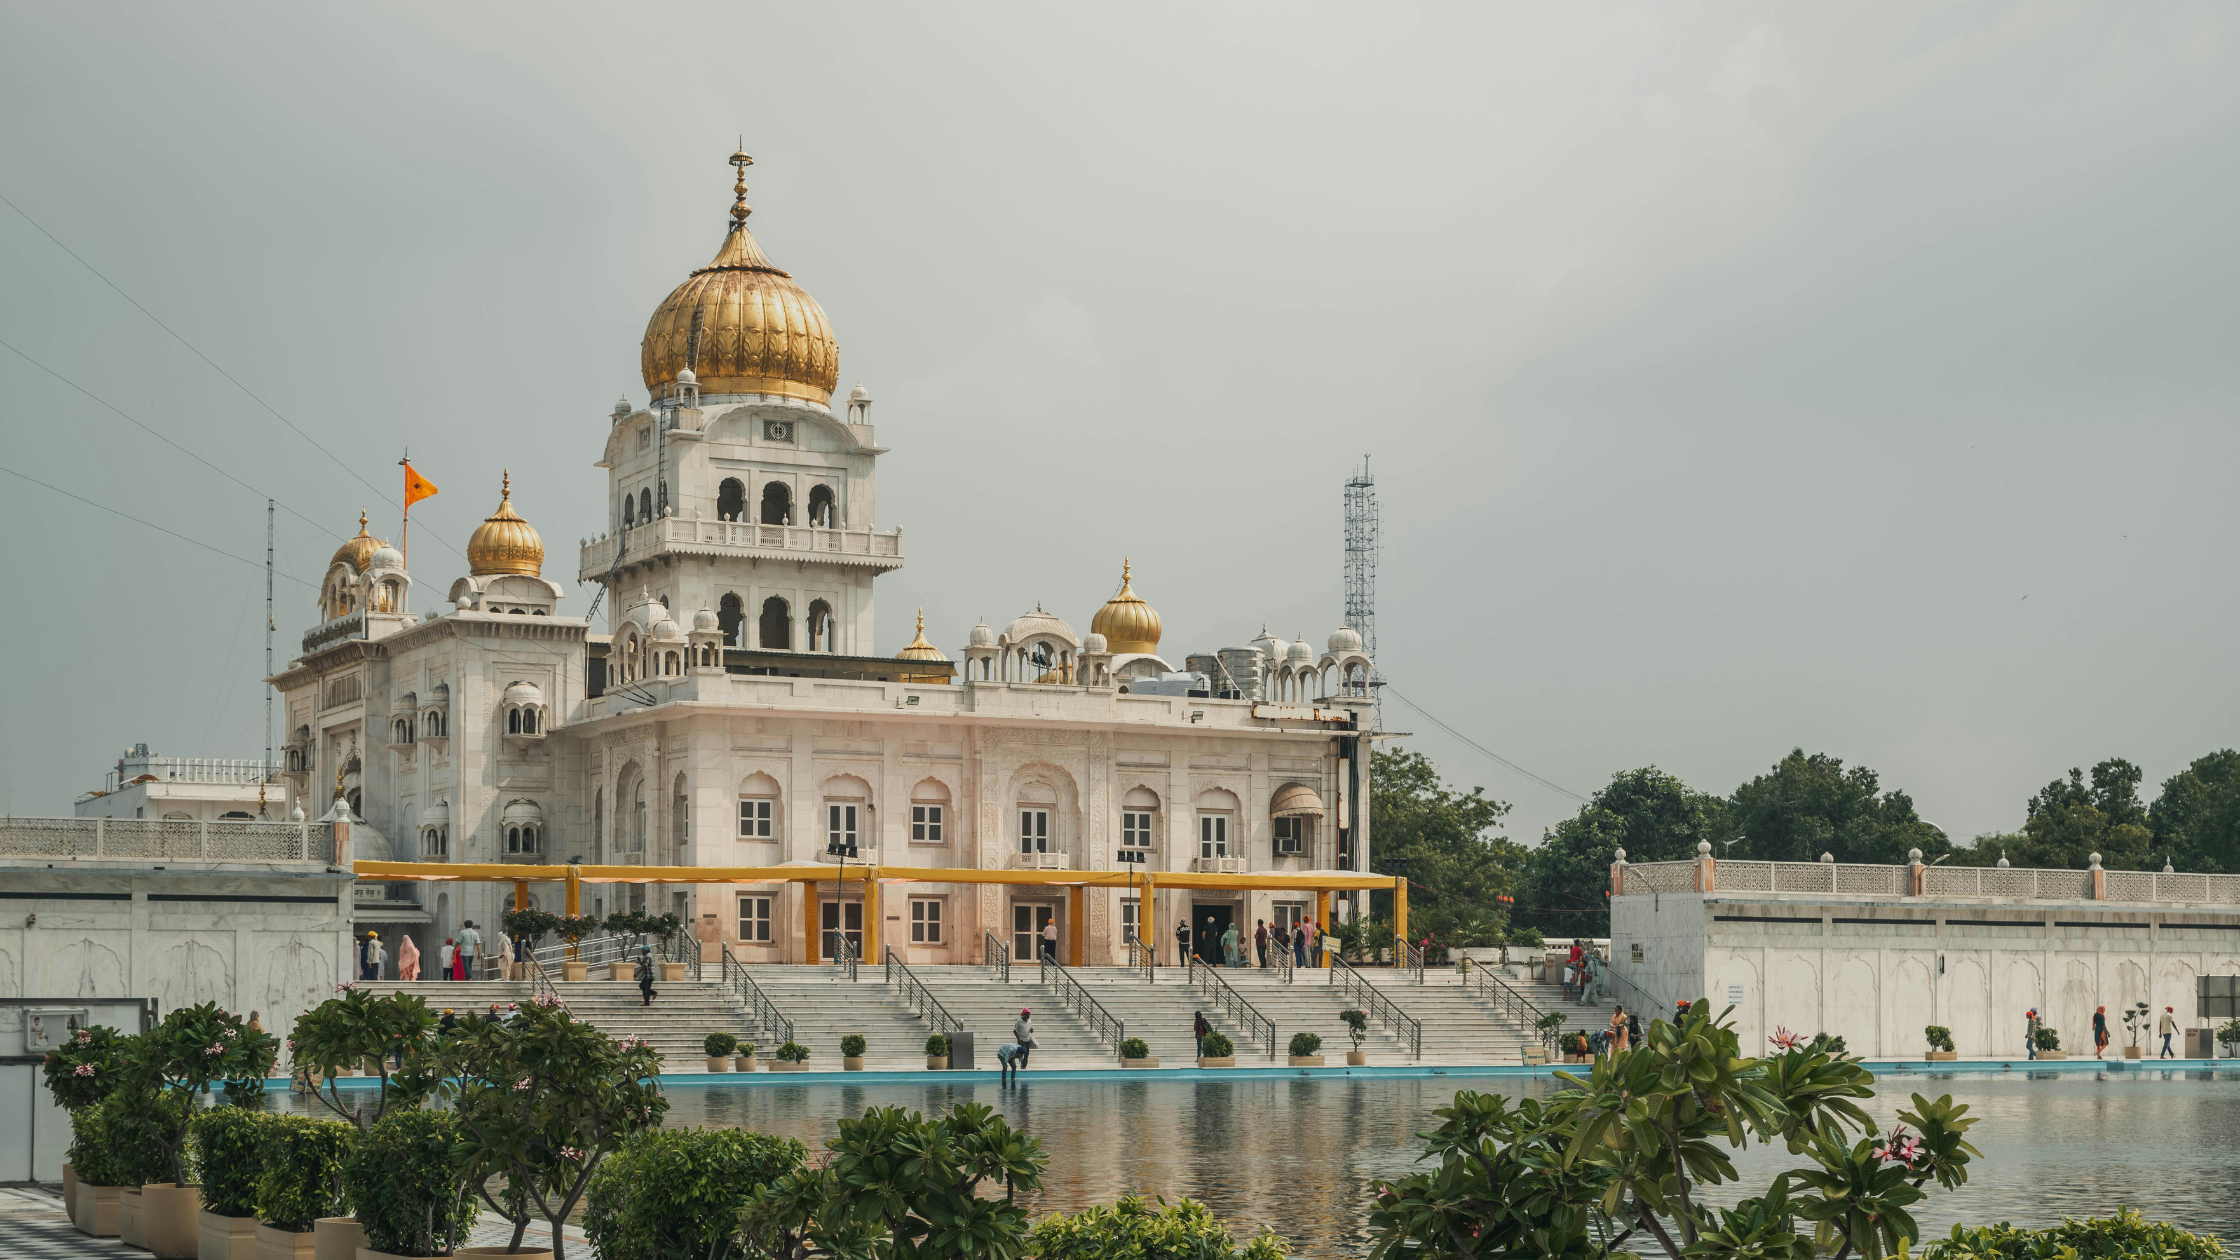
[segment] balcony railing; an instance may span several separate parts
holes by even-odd
[[[878,568],[898,568],[902,561],[901,531],[834,528],[668,517],[627,529],[622,535],[596,539],[581,547],[579,571],[585,574],[606,573],[620,557],[634,561],[660,552],[752,556],[817,556],[843,560],[860,557],[861,563]]]
[[[2240,875],[2102,870],[2101,895],[2095,898],[2095,870],[1923,865],[1921,896],[1981,899],[2065,901],[2094,900],[2140,904],[2240,905]],[[1721,860],[1709,866],[1711,888],[1720,893],[1810,894],[1898,898],[1910,895],[1912,866],[1899,865]],[[1622,894],[1693,892],[1698,888],[1699,863],[1690,861],[1626,864],[1622,869]]]
[[[1245,856],[1228,856],[1198,857],[1193,860],[1192,870],[1197,873],[1244,873],[1249,869]]]
[[[1028,870],[1070,870],[1074,868],[1071,854],[1055,852],[1012,853],[1010,863],[1011,869]]]
[[[87,818],[0,818],[0,858],[51,858],[128,861],[297,863],[327,865],[334,863],[334,826],[315,822],[197,821]]]
[[[113,792],[141,777],[151,775],[160,781],[190,783],[226,783],[249,784],[269,780],[282,771],[280,763],[261,759],[233,759],[149,757],[125,760],[122,771],[111,770],[106,777],[105,791]]]

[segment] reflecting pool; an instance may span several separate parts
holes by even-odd
[[[1073,1210],[1133,1190],[1200,1199],[1239,1231],[1273,1226],[1297,1256],[1358,1256],[1368,1250],[1364,1222],[1372,1181],[1409,1174],[1422,1147],[1414,1135],[1432,1125],[1431,1113],[1461,1088],[1544,1096],[1557,1086],[1548,1078],[1317,1079],[1192,1082],[1033,1080],[1018,1085],[740,1085],[672,1088],[669,1125],[746,1127],[799,1138],[816,1148],[833,1135],[835,1120],[875,1106],[899,1104],[933,1114],[965,1100],[986,1103],[1041,1140],[1051,1159],[1044,1186],[1030,1201],[1039,1210]],[[1932,1191],[1918,1213],[1925,1233],[1943,1233],[1955,1221],[2042,1224],[2130,1205],[2194,1231],[2240,1236],[2240,1071],[2163,1072],[2150,1069],[2098,1074],[1884,1075],[1870,1109],[1887,1127],[1912,1092],[1952,1095],[1982,1118],[1970,1136],[1983,1155],[1962,1191]],[[1737,1156],[1743,1194],[1758,1193],[1779,1170],[1798,1165],[1784,1150],[1753,1147]]]

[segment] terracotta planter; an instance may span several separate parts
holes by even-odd
[[[688,963],[664,961],[659,964],[661,981],[666,982],[681,982],[688,979]]]
[[[315,1235],[312,1231],[296,1232],[279,1229],[259,1221],[254,1228],[254,1260],[316,1260]]]
[[[120,1208],[118,1237],[127,1246],[145,1250],[147,1246],[143,1208],[144,1201],[140,1187],[119,1187]]]
[[[731,1069],[731,1059],[727,1056],[710,1056],[706,1058],[707,1071],[712,1074],[728,1073]]]
[[[843,1058],[843,1070],[852,1072],[864,1070],[864,1059],[860,1056],[848,1056]]]
[[[588,964],[577,962],[563,961],[561,965],[564,982],[580,982],[587,979],[588,971]]]
[[[76,1182],[76,1176],[74,1166],[71,1162],[66,1160],[62,1169],[63,1201],[67,1208],[74,1203]]]
[[[947,1070],[949,1061],[948,1056],[938,1056],[928,1055],[926,1059],[927,1070],[940,1071]]]
[[[1944,1062],[1957,1061],[1958,1057],[1957,1051],[1937,1051],[1933,1050],[1925,1053],[1925,1060],[1931,1062]]]
[[[121,1228],[121,1187],[92,1185],[80,1181],[76,1186],[71,1203],[73,1223],[81,1232],[93,1237],[117,1237]]]
[[[181,1187],[159,1184],[142,1187],[142,1221],[148,1249],[161,1260],[196,1260],[199,1254],[201,1201],[198,1184]]]
[[[508,1252],[504,1246],[485,1246],[481,1247],[461,1247],[453,1254],[457,1257],[505,1257],[509,1260],[553,1260],[554,1252],[550,1249],[536,1249],[526,1246],[517,1252]]]
[[[353,1216],[333,1218],[321,1218],[315,1222],[312,1233],[314,1241],[314,1260],[355,1260],[356,1252],[366,1244],[363,1229]]]
[[[733,1057],[733,1070],[742,1073],[752,1073],[755,1069],[756,1059],[752,1054]]]
[[[1349,1051],[1346,1055],[1347,1066],[1365,1066],[1367,1062],[1366,1052],[1360,1051]]]
[[[2041,1060],[2065,1060],[2068,1052],[2060,1050],[2039,1050],[2036,1057]]]
[[[810,1070],[806,1062],[791,1062],[779,1060],[772,1060],[768,1070],[772,1072],[800,1072]]]
[[[617,962],[609,964],[609,980],[614,981],[631,981],[635,969],[634,964]]]
[[[2132,1060],[2137,1060],[2143,1058],[2143,1048],[2136,1046],[2129,1046],[2124,1048],[2124,1058]]]
[[[1324,1056],[1318,1054],[1301,1056],[1297,1055],[1287,1056],[1287,1064],[1292,1067],[1319,1067],[1324,1066]]]
[[[1233,1068],[1236,1061],[1234,1055],[1219,1058],[1205,1057],[1200,1057],[1197,1061],[1199,1067],[1206,1069],[1220,1069]]]
[[[197,1255],[200,1260],[256,1260],[256,1220],[252,1217],[226,1217],[204,1210],[198,1213],[198,1240]]]
[[[1122,1058],[1121,1067],[1129,1069],[1143,1069],[1156,1068],[1160,1066],[1160,1060],[1155,1057],[1136,1059]]]

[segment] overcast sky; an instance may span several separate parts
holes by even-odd
[[[1385,520],[1379,662],[1395,688],[1486,747],[1578,794],[1647,762],[1722,794],[1798,745],[1872,766],[1956,837],[2018,826],[2029,793],[2067,767],[2123,754],[2157,782],[2234,735],[2240,253],[2240,14],[2227,5],[757,5],[75,5],[0,9],[0,193],[212,360],[206,364],[13,211],[0,205],[0,340],[255,488],[230,482],[3,348],[4,467],[262,563],[265,493],[278,498],[280,664],[313,616],[313,586],[363,503],[393,540],[401,452],[443,488],[416,511],[411,557],[421,607],[465,568],[460,550],[511,466],[518,505],[548,541],[547,576],[573,583],[575,540],[602,527],[601,447],[617,395],[642,403],[638,342],[655,304],[721,242],[735,142],[745,134],[757,238],[826,308],[841,343],[841,386],[867,385],[883,444],[878,526],[905,528],[908,567],[880,582],[879,649],[900,649],[918,604],[945,649],[1040,602],[1084,631],[1128,553],[1174,660],[1271,631],[1321,642],[1341,617],[1341,482],[1370,453]],[[0,724],[0,811],[61,814],[135,740],[179,756],[262,754],[262,572],[9,476],[0,476],[9,685]],[[1510,833],[1528,841],[1576,806],[1387,702],[1387,720],[1459,779],[1515,803]]]

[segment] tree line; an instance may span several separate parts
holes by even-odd
[[[1798,748],[1725,796],[1702,792],[1653,765],[1618,772],[1569,818],[1545,830],[1540,844],[1529,848],[1498,832],[1511,807],[1475,787],[1465,793],[1449,785],[1426,755],[1402,749],[1376,752],[1371,798],[1373,870],[1410,881],[1411,934],[1454,944],[1492,944],[1523,928],[1559,937],[1608,935],[1609,866],[1620,847],[1634,863],[1692,859],[1705,840],[1720,859],[1807,862],[1828,854],[1840,863],[1902,864],[1916,847],[1928,862],[1989,867],[2004,857],[2017,867],[2085,868],[2095,852],[2107,869],[2240,873],[2240,751],[2209,752],[2163,782],[2151,803],[2139,792],[2145,774],[2135,763],[2116,757],[2054,779],[2027,800],[2019,828],[1958,843],[1920,816],[1906,791],[1884,788],[1874,769]],[[1389,920],[1392,894],[1375,894],[1370,913]]]

